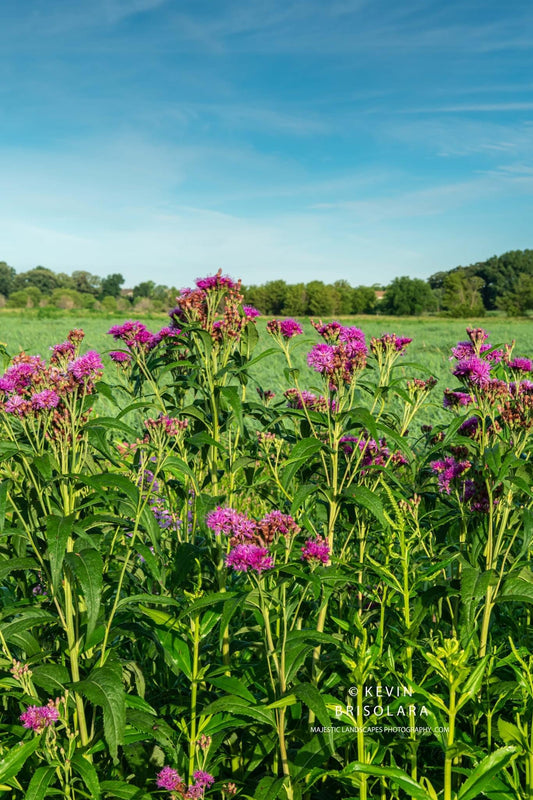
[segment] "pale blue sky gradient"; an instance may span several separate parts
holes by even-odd
[[[41,264],[56,270],[88,269],[99,274],[122,271],[129,286],[146,279],[179,286],[220,268],[250,284],[280,277],[290,281],[347,279],[354,284],[386,283],[399,274],[421,277],[509,250],[533,247],[533,6],[530,2],[490,0],[330,0],[35,0],[4,0],[0,5],[0,257],[20,271]]]

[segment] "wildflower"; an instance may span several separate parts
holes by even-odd
[[[214,782],[214,777],[207,772],[202,770],[197,770],[193,775],[195,782],[201,786],[210,787]]]
[[[343,326],[339,322],[335,321],[323,324],[321,319],[317,324],[312,319],[311,323],[319,335],[323,337],[327,341],[338,341],[340,332]]]
[[[394,353],[403,354],[413,339],[406,337],[400,337],[395,334],[386,333],[379,337],[372,337],[370,345],[370,349],[374,355],[385,353]]]
[[[75,360],[70,362],[67,368],[69,373],[73,375],[75,379],[81,382],[85,378],[95,379],[101,375],[103,371],[103,365],[99,354],[95,351],[90,351]]]
[[[180,787],[184,786],[184,782],[176,770],[166,765],[158,774],[156,783],[158,787],[170,791],[176,791]]]
[[[32,672],[27,664],[23,664],[15,659],[11,660],[13,665],[10,670],[11,673],[15,679],[21,681],[24,677],[28,677],[28,678],[32,676]]]
[[[13,395],[5,402],[4,409],[6,413],[15,415],[21,417],[25,417],[28,413],[31,407],[29,402],[19,395]]]
[[[531,372],[533,369],[533,364],[532,360],[527,358],[522,357],[518,357],[509,362],[508,366],[512,369],[522,372]]]
[[[20,716],[20,720],[25,728],[31,729],[37,733],[41,733],[44,729],[53,725],[59,718],[59,712],[54,701],[50,700],[47,706],[31,706]]]
[[[259,310],[252,306],[247,305],[243,305],[243,311],[245,316],[247,320],[253,320],[258,317],[261,316],[261,312]]]
[[[144,424],[150,434],[158,430],[164,432],[169,437],[176,437],[185,431],[188,426],[188,419],[180,420],[176,418],[172,418],[165,414],[161,413],[157,419],[149,418],[144,421]]]
[[[269,403],[275,397],[275,393],[271,390],[265,390],[258,386],[256,390],[261,399],[266,403]]]
[[[157,342],[156,337],[148,330],[144,324],[137,320],[129,320],[120,325],[114,325],[109,329],[108,334],[113,336],[114,339],[123,341],[129,349],[138,349],[148,351],[154,347]]]
[[[466,437],[474,438],[478,430],[479,424],[479,420],[477,416],[470,417],[462,423],[458,430],[459,434]]]
[[[472,466],[469,461],[458,462],[451,456],[443,459],[431,462],[430,466],[433,471],[437,473],[438,479],[439,491],[450,494],[451,481],[458,477],[464,472]]]
[[[480,328],[468,328],[467,326],[466,330],[467,334],[474,345],[479,346],[483,344],[489,336],[489,335],[484,329]]]
[[[216,275],[196,280],[195,283],[198,289],[209,291],[219,288],[234,289],[239,286],[232,279],[227,276],[222,275],[222,270],[220,269]]]
[[[51,363],[58,363],[63,360],[67,360],[68,361],[75,357],[76,347],[74,343],[68,340],[66,341],[55,345],[49,348],[52,350]]]
[[[58,394],[52,390],[47,389],[32,395],[31,398],[31,403],[33,410],[49,409],[56,408],[60,401]]]
[[[281,321],[276,319],[272,320],[267,323],[267,331],[271,334],[278,334],[287,340],[297,335],[303,334],[303,329],[301,325],[293,319],[289,318]]]
[[[218,506],[217,509],[208,514],[206,520],[207,527],[217,536],[223,533],[227,535],[232,534],[235,539],[242,543],[246,540],[252,540],[255,533],[256,527],[255,521],[249,519],[246,515],[231,508],[225,508]]]
[[[284,395],[287,399],[289,407],[299,409],[307,408],[311,410],[325,412],[328,408],[328,400],[323,396],[317,396],[307,390],[299,391],[295,388],[292,388],[285,391]]]
[[[230,551],[226,558],[226,565],[233,568],[237,572],[247,572],[249,569],[259,573],[273,567],[273,560],[266,548],[251,544],[239,544]]]
[[[463,406],[467,406],[473,402],[472,397],[467,393],[445,389],[444,391],[443,408],[457,408]]]
[[[237,787],[235,783],[229,782],[228,784],[224,784],[223,786],[223,790],[229,795],[235,795],[237,792]]]
[[[329,562],[330,550],[329,544],[322,539],[323,538],[319,536],[314,539],[309,539],[301,549],[301,560],[309,562],[319,562],[326,564]]]
[[[256,537],[259,542],[264,545],[268,545],[281,536],[287,537],[295,535],[300,531],[300,527],[296,523],[291,515],[285,514],[278,510],[274,510],[263,517],[256,525]]]
[[[131,363],[132,358],[130,354],[122,351],[113,351],[109,353],[110,357],[115,363],[120,364],[127,365]]]
[[[204,752],[210,748],[212,740],[211,736],[207,736],[204,734],[202,734],[197,742],[197,746]],[[196,778],[196,774],[194,777]]]
[[[468,358],[460,360],[452,373],[457,377],[475,386],[483,387],[489,381],[491,368],[491,364],[481,359],[477,356],[472,356]]]
[[[333,372],[335,365],[335,350],[334,346],[326,344],[318,343],[312,348],[307,357],[308,365],[318,372],[329,374]]]

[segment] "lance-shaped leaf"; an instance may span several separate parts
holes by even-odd
[[[36,770],[31,780],[25,795],[25,800],[43,800],[47,793],[48,788],[53,779],[55,772],[55,768],[52,766],[44,766],[46,767],[41,767]]]
[[[18,774],[18,773],[32,753],[41,745],[41,736],[37,736],[21,745],[18,743],[3,755],[0,761],[0,783],[4,783]]]
[[[117,759],[118,746],[123,743],[125,723],[125,697],[122,682],[122,670],[120,665],[115,663],[109,663],[101,667],[95,668],[86,680],[71,684],[72,688],[103,709],[104,727],[104,735],[113,758]]]
[[[61,582],[61,572],[64,559],[67,549],[67,542],[72,531],[73,517],[62,517],[54,515],[50,516],[46,519],[46,535],[48,547],[48,554],[50,565],[52,583],[54,591],[56,592]]]
[[[98,617],[103,581],[103,561],[99,551],[89,548],[81,551],[67,554],[66,561],[74,573],[81,589],[87,608],[87,629],[86,633],[87,639],[92,634]]]
[[[459,791],[457,796],[457,800],[476,800],[485,789],[489,789],[494,778],[511,760],[516,752],[517,748],[513,746],[505,746],[495,751],[487,756],[480,762],[469,776]]]

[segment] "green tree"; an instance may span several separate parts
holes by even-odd
[[[469,275],[465,269],[459,268],[447,274],[443,284],[442,307],[450,316],[461,317],[481,316],[485,313],[481,292],[483,281],[479,276]]]
[[[59,282],[55,273],[51,269],[39,266],[33,269],[16,275],[13,282],[13,288],[15,291],[27,289],[31,287],[38,288],[44,295],[49,295],[59,286]]]
[[[353,298],[354,288],[345,280],[338,280],[332,285],[337,294],[337,301],[336,306],[334,309],[334,313],[340,315],[349,315],[352,313],[353,305]]]
[[[509,316],[515,316],[524,315],[526,311],[533,309],[533,276],[525,273],[521,273],[518,278],[515,291],[505,293],[499,300],[499,306],[504,309]]]
[[[351,312],[355,314],[371,314],[375,311],[377,300],[376,295],[376,291],[374,288],[363,286],[358,286],[352,290],[352,307]]]
[[[155,286],[155,282],[151,280],[140,283],[133,288],[133,297],[136,298],[144,297],[149,298],[153,296]]]
[[[315,280],[308,283],[306,287],[307,296],[308,300],[307,305],[307,313],[312,316],[317,316],[321,315],[328,316],[332,315],[338,302],[338,296],[336,291],[333,286],[324,284],[322,281]]]
[[[101,279],[99,276],[91,274],[90,272],[81,270],[73,271],[71,278],[72,284],[72,288],[79,292],[91,294],[95,296],[99,294],[101,287]]]
[[[379,310],[384,312],[382,313],[401,316],[411,315],[415,316],[435,309],[435,298],[429,285],[421,279],[414,279],[405,276],[394,279],[387,289]]]
[[[14,287],[14,280],[16,273],[14,268],[9,266],[6,262],[0,262],[0,294],[7,298]]]
[[[101,294],[103,297],[108,296],[115,297],[115,298],[120,296],[121,287],[126,279],[119,273],[115,273],[107,276],[101,281]]]
[[[287,287],[283,309],[283,315],[300,316],[305,315],[307,306],[307,297],[306,288],[304,283],[297,283],[299,284],[288,285]]]

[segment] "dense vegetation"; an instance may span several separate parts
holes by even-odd
[[[426,281],[405,276],[396,278],[387,286],[353,286],[345,279],[329,284],[316,280],[306,283],[288,284],[283,280],[271,280],[260,286],[243,287],[244,300],[258,308],[265,315],[318,316],[365,314],[384,314],[398,316],[410,316],[436,312],[452,317],[481,317],[486,311],[501,310],[510,315],[522,315],[533,308],[533,250],[512,251],[466,267],[461,266],[433,275]],[[177,293],[175,288],[144,281],[129,290],[123,290],[124,277],[117,273],[101,278],[86,271],[75,271],[70,275],[39,267],[18,274],[4,262],[0,262],[0,305],[5,304],[9,309],[43,306],[61,309],[79,308],[104,310],[108,312],[123,311],[133,308],[138,311],[159,311],[172,303]]]
[[[154,334],[140,321],[113,323],[111,363],[105,369],[98,351],[81,352],[83,332],[76,328],[44,358],[30,355],[6,356],[0,383],[0,649],[0,787],[8,800],[64,798],[242,798],[246,800],[476,800],[524,800],[533,796],[533,669],[530,616],[533,597],[531,431],[533,427],[533,363],[507,344],[495,344],[479,326],[452,348],[445,392],[425,367],[411,362],[412,337],[388,333],[369,337],[355,326],[316,322],[310,341],[295,319],[272,319],[265,325],[271,346],[258,352],[257,310],[244,303],[239,285],[218,273],[181,294],[168,324]],[[281,353],[283,392],[275,397],[267,385],[255,391],[249,372]],[[432,397],[449,415],[443,425],[419,422]],[[307,372],[294,365],[297,343],[305,343]]]

